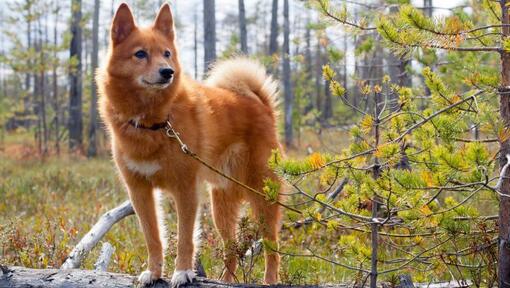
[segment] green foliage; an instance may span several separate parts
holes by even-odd
[[[266,196],[267,200],[274,203],[274,202],[278,201],[280,189],[280,183],[269,178],[264,180],[264,184],[263,191]]]

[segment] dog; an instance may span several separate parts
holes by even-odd
[[[155,190],[159,190],[173,199],[178,217],[178,232],[177,255],[171,283],[173,288],[194,281],[193,263],[198,244],[194,236],[199,226],[197,222],[202,183],[208,183],[214,223],[226,248],[236,240],[236,228],[242,203],[248,202],[264,239],[277,245],[282,212],[279,206],[219,175],[184,153],[175,137],[168,137],[165,132],[169,122],[189,149],[217,169],[259,191],[263,191],[264,183],[267,179],[280,184],[278,176],[267,166],[273,149],[281,149],[277,133],[277,85],[258,62],[240,57],[216,63],[205,82],[200,83],[185,75],[179,61],[179,52],[176,46],[176,33],[170,6],[164,3],[150,27],[138,27],[128,5],[121,3],[112,21],[109,50],[105,65],[96,72],[96,80],[98,84],[100,113],[110,137],[113,159],[124,183],[144,234],[148,252],[148,269],[139,275],[139,282],[144,285],[161,278],[163,273],[165,239],[159,235],[162,231]],[[264,283],[277,284],[280,258],[274,249],[266,249]],[[234,282],[237,259],[228,249],[224,249],[224,271],[220,279],[226,282]]]

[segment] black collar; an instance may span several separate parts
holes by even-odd
[[[138,123],[132,119],[127,122],[130,124],[130,125],[136,128],[145,129],[156,131],[158,130],[165,129],[167,126],[167,121],[156,123],[150,126],[146,126],[142,124]]]

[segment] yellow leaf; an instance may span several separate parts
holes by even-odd
[[[426,216],[430,215],[431,213],[432,215],[432,212],[430,208],[429,209],[428,205],[426,205],[420,208],[420,212]]]
[[[452,101],[450,102],[456,103],[462,100],[462,98],[458,95],[454,95],[450,100]]]
[[[323,156],[319,153],[315,152],[310,155],[308,159],[309,164],[315,169],[319,168],[325,165],[325,161],[326,162]]]
[[[500,142],[504,142],[510,139],[510,129],[506,128],[500,128],[498,132],[498,138]]]
[[[422,179],[426,182],[428,188],[429,187],[434,186],[435,183],[433,179],[432,173],[429,171],[422,171],[421,174]]]
[[[371,131],[374,121],[373,122],[373,117],[370,115],[366,115],[361,121],[360,125],[362,130],[366,133],[368,133]]]

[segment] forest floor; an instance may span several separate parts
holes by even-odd
[[[115,171],[114,166],[105,148],[102,156],[92,159],[79,155],[71,155],[63,153],[59,156],[53,154],[43,159],[39,157],[32,138],[26,133],[6,134],[0,145],[0,228],[0,264],[11,266],[15,265],[33,268],[58,268],[74,246],[104,212],[123,202],[128,197]],[[112,244],[116,249],[108,271],[135,275],[146,268],[146,251],[144,242],[135,217],[130,216],[114,226],[104,239]],[[280,274],[282,283],[291,284],[341,283],[356,279],[356,275],[338,266],[314,258],[283,256]],[[303,242],[318,243],[318,251],[330,256],[330,245],[335,245],[336,237],[332,237],[332,242],[324,241],[325,230],[311,225],[298,229],[288,229],[281,232],[281,247],[290,252],[305,253],[304,248],[300,248]],[[201,253],[201,261],[210,279],[218,278],[222,271],[221,242],[213,226],[209,211],[205,208],[203,217],[204,243]],[[238,281],[242,283],[260,283],[263,273],[263,256],[258,256],[244,261],[237,273]],[[169,244],[165,267],[166,271],[172,271],[176,242],[176,216],[169,200],[164,206],[167,217]],[[296,155],[304,155],[308,151],[324,146],[324,142],[333,139],[348,139],[348,137],[336,137],[325,135],[321,142],[317,137],[307,137],[313,141],[300,141],[300,149],[290,153]],[[100,244],[87,258],[82,267],[91,270],[99,252]],[[331,143],[331,147],[338,147],[337,151],[344,147],[342,143]]]

